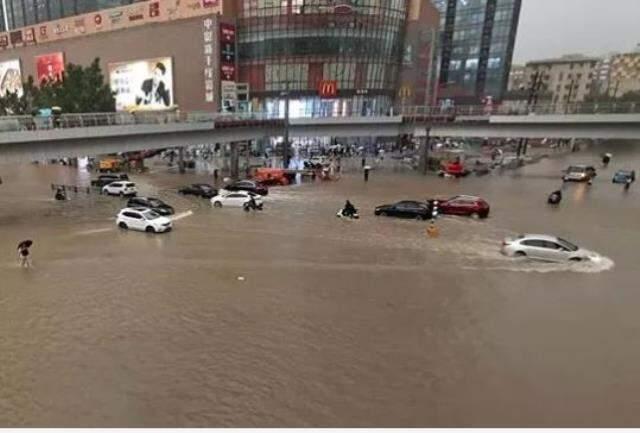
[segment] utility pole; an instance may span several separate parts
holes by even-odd
[[[283,168],[288,170],[290,157],[289,134],[289,122],[290,118],[289,107],[289,98],[290,100],[289,91],[289,82],[287,77],[285,84],[285,90],[284,94],[285,98],[284,128],[283,147]]]

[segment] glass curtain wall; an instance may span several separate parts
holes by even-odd
[[[383,105],[389,106],[397,84],[403,42],[408,0],[354,0],[339,3],[331,0],[243,0],[239,21],[239,55],[241,76],[249,82],[252,96],[257,96],[275,109],[280,110],[280,104],[276,102],[287,88],[291,91],[291,97],[302,110],[339,111],[359,111],[383,110]],[[339,96],[332,102],[321,99],[318,94],[318,86],[321,80],[336,80]]]

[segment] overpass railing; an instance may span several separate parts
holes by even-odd
[[[408,106],[400,108],[400,113],[404,116],[440,116],[445,115],[465,117],[463,116],[472,116],[511,115],[515,116],[539,114],[567,115],[572,114],[640,114],[640,103],[632,102],[616,102],[612,103],[586,103],[554,104],[516,105],[504,104],[497,106],[480,106],[476,105],[468,106],[453,106],[449,107],[441,106]]]
[[[271,116],[265,113],[223,113],[201,112],[140,112],[136,113],[116,112],[108,113],[90,113],[66,114],[45,117],[37,116],[6,116],[0,117],[0,132],[78,128],[104,126],[141,125],[187,123],[200,123],[211,122],[222,125],[229,122],[257,121],[278,120],[277,116]]]
[[[175,112],[140,112],[130,113],[124,112],[65,114],[47,117],[35,116],[0,116],[0,132],[76,128],[107,126],[165,124],[211,122],[216,127],[265,125],[273,122],[282,125],[284,113],[226,113],[173,111]],[[347,118],[381,116],[403,116],[411,120],[415,119],[448,122],[454,119],[465,120],[485,120],[492,115],[520,116],[542,114],[566,115],[573,114],[640,114],[640,103],[590,103],[519,105],[504,104],[497,106],[456,106],[452,107],[436,106],[407,106],[391,109],[385,113],[356,110],[343,110],[339,112],[328,110],[309,111],[305,110],[292,110],[290,118]]]

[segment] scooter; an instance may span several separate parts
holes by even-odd
[[[559,191],[553,191],[549,196],[547,201],[548,203],[553,205],[557,205],[561,202],[562,198],[561,192]]]
[[[254,204],[251,202],[246,202],[243,206],[244,211],[246,212],[250,212],[251,210],[258,211],[262,211],[263,209],[263,204]]]
[[[54,198],[59,201],[63,201],[67,199],[66,193],[61,189],[57,189]]]
[[[336,215],[338,218],[349,219],[359,219],[359,215],[357,212],[357,208],[354,213],[350,215],[345,215],[344,213],[344,209],[340,209],[337,213]]]

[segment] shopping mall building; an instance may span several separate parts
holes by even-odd
[[[439,13],[429,0],[150,0],[131,3],[127,0],[104,1],[86,0],[2,0],[3,27],[8,30],[0,34],[0,92],[22,91],[22,83],[31,75],[36,81],[60,79],[67,63],[88,65],[99,56],[105,76],[116,96],[117,110],[178,108],[189,111],[249,110],[283,113],[285,99],[289,98],[291,115],[342,113],[357,114],[386,113],[395,105],[424,105],[433,102],[437,79],[435,66]]]

